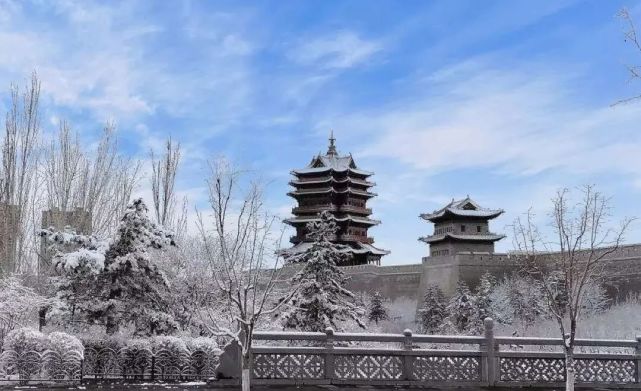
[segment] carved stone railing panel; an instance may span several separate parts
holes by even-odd
[[[500,380],[507,382],[565,382],[565,358],[517,357],[501,357],[500,362]],[[634,359],[577,358],[575,362],[576,383],[636,383],[636,364]]]
[[[304,353],[298,354],[262,354],[254,354],[253,361],[253,377],[257,379],[321,379],[324,375],[324,359],[321,355]]]
[[[481,382],[481,357],[464,356],[460,357],[452,356],[417,356],[412,358],[411,375],[411,380],[428,381],[460,381]]]
[[[401,380],[403,373],[403,362],[401,356],[387,355],[337,355],[335,358],[335,375],[337,379],[366,380]]]
[[[509,382],[560,382],[565,380],[565,367],[563,358],[546,358],[526,357],[501,357],[499,361],[500,373],[500,381]]]
[[[575,361],[576,381],[587,383],[634,383],[636,375],[636,367],[635,360],[627,359],[578,359]]]

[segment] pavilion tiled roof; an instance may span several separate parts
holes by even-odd
[[[420,214],[420,217],[426,220],[431,221],[437,220],[449,214],[465,217],[477,217],[491,219],[498,216],[504,212],[502,209],[491,209],[483,208],[475,202],[468,196],[464,199],[456,201],[454,200],[444,207],[431,213]]]
[[[428,236],[419,238],[422,241],[426,243],[432,243],[444,240],[448,238],[470,241],[497,241],[506,237],[502,234],[487,233],[489,234],[458,234],[450,232],[441,234]]]

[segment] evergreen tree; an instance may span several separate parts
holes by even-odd
[[[108,334],[114,334],[120,325],[134,325],[137,334],[167,334],[177,327],[168,307],[168,284],[164,276],[150,257],[148,249],[160,249],[169,245],[174,245],[173,236],[151,222],[147,214],[148,210],[142,199],[138,199],[128,206],[113,240],[102,241],[92,236],[79,235],[69,232],[62,233],[44,229],[41,234],[47,238],[55,252],[53,260],[57,270],[60,274],[57,280],[58,296],[65,304],[64,311],[74,314],[80,312],[91,322],[105,325]],[[64,253],[59,249],[71,246],[77,246],[76,250]]]
[[[329,238],[337,233],[338,228],[332,214],[324,210],[320,215],[320,219],[307,224],[308,236],[312,241],[310,246],[306,251],[287,257],[287,263],[303,263],[303,268],[292,279],[293,286],[297,287],[297,292],[289,302],[288,308],[282,315],[284,327],[304,331],[323,331],[328,327],[332,327],[336,330],[340,330],[340,323],[351,320],[357,323],[360,327],[365,328],[360,318],[364,315],[364,310],[357,304],[353,293],[344,287],[347,278],[343,272],[337,265],[347,261],[349,256],[346,246],[340,245],[330,242]]]
[[[485,318],[489,317],[493,317],[492,308],[492,299],[491,295],[497,283],[495,277],[487,271],[481,277],[476,292],[476,302],[478,310],[478,321],[479,325],[482,325]]]
[[[420,322],[423,333],[435,333],[442,327],[446,314],[446,302],[445,297],[441,289],[435,285],[429,285],[426,290],[422,307],[419,311]]]
[[[378,325],[379,321],[388,319],[389,317],[386,309],[383,303],[383,300],[379,292],[375,292],[370,303],[370,306],[368,316],[369,321],[373,321]]]
[[[446,308],[446,312],[448,315],[446,321],[456,332],[462,332],[478,333],[478,315],[479,311],[476,303],[476,299],[465,282],[461,280],[458,282],[456,291],[454,295],[450,300]]]

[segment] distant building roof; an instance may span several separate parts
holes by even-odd
[[[431,213],[420,214],[420,217],[429,221],[435,222],[447,216],[476,217],[488,219],[492,219],[498,216],[504,212],[502,209],[491,209],[483,208],[469,197],[461,200],[452,200],[449,204],[442,208]]]
[[[344,156],[339,156],[335,146],[335,139],[332,132],[330,139],[330,144],[325,155],[320,154],[314,157],[310,163],[306,168],[293,170],[291,174],[300,175],[316,173],[320,173],[328,171],[333,171],[340,172],[349,171],[359,175],[366,176],[373,175],[373,172],[358,169],[353,159],[351,154]]]
[[[368,225],[377,225],[381,222],[378,220],[357,216],[347,215],[343,217],[334,217],[335,220],[339,222],[346,221],[351,221]],[[289,224],[302,223],[306,223],[320,220],[319,214],[314,216],[298,217],[289,218],[282,221]]]
[[[374,255],[386,255],[390,253],[390,251],[380,249],[372,245],[366,243],[356,242],[352,242],[348,244],[341,245],[342,249],[339,251],[346,253],[359,254],[363,254],[370,253]],[[280,254],[287,255],[292,255],[304,252],[308,250],[313,244],[313,242],[300,242],[291,248],[282,250]]]
[[[449,232],[441,234],[418,238],[422,241],[426,243],[432,243],[444,240],[449,238],[458,240],[475,241],[483,241],[485,242],[490,241],[494,242],[504,238],[506,235],[489,233],[490,234],[459,234]]]

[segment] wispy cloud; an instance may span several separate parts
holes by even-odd
[[[641,177],[640,158],[631,151],[641,149],[641,136],[635,129],[641,117],[641,108],[637,106],[615,108],[579,104],[578,93],[572,86],[581,81],[578,75],[571,79],[545,69],[492,68],[491,64],[476,64],[440,71],[419,87],[429,92],[418,99],[414,94],[411,102],[398,103],[389,108],[346,116],[343,120],[347,128],[372,134],[374,141],[362,151],[362,156],[379,156],[402,162],[426,175],[433,175],[444,171],[482,167],[512,175],[532,175],[548,170],[562,170],[569,174],[604,172],[613,170]]]
[[[376,53],[382,50],[382,46],[379,42],[364,39],[352,31],[343,30],[333,34],[323,36],[300,41],[290,52],[290,58],[303,65],[311,65],[330,69],[334,68],[341,69],[354,67],[365,62],[369,59]]]

